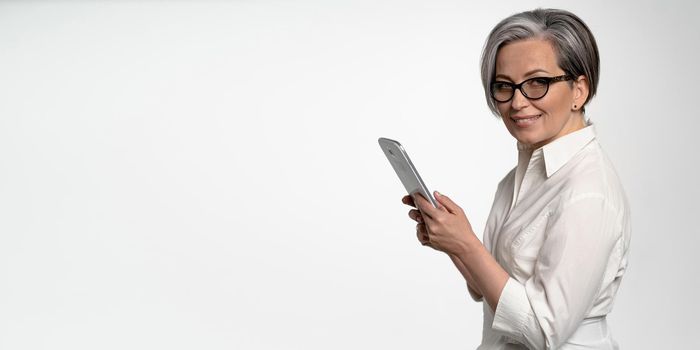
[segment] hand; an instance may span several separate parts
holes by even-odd
[[[435,191],[434,195],[438,203],[438,208],[434,208],[422,195],[418,194],[413,199],[410,195],[402,198],[402,203],[418,208],[409,211],[409,217],[418,222],[417,227],[417,235],[420,242],[433,248],[449,254],[461,254],[474,240],[478,241],[466,216],[462,209],[449,198]]]
[[[416,209],[413,209],[408,212],[409,217],[417,222],[416,229],[418,239],[421,244],[425,246],[430,246],[429,237],[425,225],[424,220],[420,211]],[[407,205],[416,208],[416,205],[413,198],[409,195],[407,195],[402,198],[402,202]]]

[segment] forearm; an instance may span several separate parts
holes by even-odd
[[[472,283],[473,289],[481,294],[494,312],[498,303],[502,291],[509,278],[508,274],[485,248],[477,238],[464,245],[460,253],[453,255],[464,268],[463,276],[467,279],[468,283]]]
[[[472,294],[477,298],[475,299],[481,299],[483,296],[483,294],[478,287],[468,269],[464,266],[459,258],[452,254],[448,254],[448,255],[467,283],[467,287],[471,290]]]

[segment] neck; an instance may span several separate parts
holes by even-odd
[[[553,137],[533,145],[533,149],[537,149],[561,137],[584,128],[586,124],[583,113],[578,111],[572,114],[567,122],[559,132]]]

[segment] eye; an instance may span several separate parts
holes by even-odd
[[[509,91],[513,89],[512,85],[509,83],[505,82],[501,82],[497,81],[492,84],[492,87],[494,91]]]
[[[545,87],[548,85],[549,81],[549,79],[545,78],[532,78],[534,79],[530,80],[528,84],[532,87],[536,88],[540,88]]]

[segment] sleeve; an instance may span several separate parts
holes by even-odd
[[[504,334],[508,340],[522,344],[531,349],[556,349],[573,334],[592,306],[603,282],[605,271],[614,247],[621,234],[618,223],[618,211],[607,202],[604,196],[595,194],[579,196],[571,200],[551,216],[545,231],[545,240],[539,252],[533,275],[523,284],[510,277],[502,291],[497,305],[492,326],[493,330]]]

